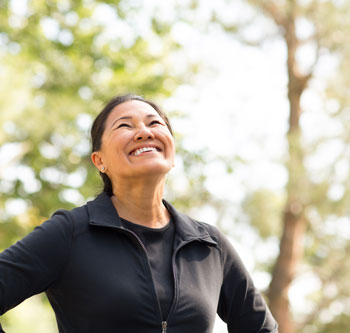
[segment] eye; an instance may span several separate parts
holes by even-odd
[[[155,120],[151,121],[150,125],[161,124],[163,124],[158,120]]]
[[[123,127],[132,127],[130,125],[125,123],[122,123],[115,128],[117,129]]]

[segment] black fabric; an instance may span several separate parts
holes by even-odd
[[[172,221],[170,220],[168,224],[162,228],[155,229],[133,223],[121,218],[123,226],[135,233],[145,247],[150,264],[154,284],[159,302],[163,320],[166,320],[173,301],[174,291],[174,287],[171,257],[172,259],[174,235],[175,229]]]
[[[139,332],[146,333],[162,332],[162,322],[149,263],[146,253],[135,235],[123,226],[110,198],[105,192],[81,207],[69,211],[59,210],[53,216],[24,238],[0,254],[0,315],[17,305],[30,296],[42,292],[46,293],[56,316],[59,332],[70,333],[88,332],[121,333]],[[260,294],[256,289],[249,275],[231,244],[215,227],[195,220],[179,212],[164,200],[165,205],[174,221],[175,231],[173,260],[174,284],[174,302],[167,319],[168,333],[212,333],[216,311],[227,324],[229,333],[258,333],[277,332],[277,325]]]

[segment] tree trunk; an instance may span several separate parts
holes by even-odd
[[[289,307],[288,292],[291,284],[295,276],[298,264],[300,262],[303,252],[303,237],[305,229],[305,222],[304,211],[306,190],[305,187],[307,183],[304,167],[303,158],[303,153],[300,140],[300,126],[299,122],[301,113],[300,99],[310,77],[310,75],[306,76],[299,75],[295,58],[298,42],[295,31],[295,16],[291,11],[283,24],[285,42],[286,42],[288,53],[287,63],[288,69],[288,97],[290,105],[289,128],[287,140],[288,140],[289,158],[287,165],[289,176],[289,180],[287,188],[287,200],[283,215],[283,230],[280,242],[280,250],[279,255],[275,264],[268,293],[269,305],[272,312],[279,324],[279,329],[280,333],[294,333],[294,326]]]

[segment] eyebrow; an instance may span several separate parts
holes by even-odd
[[[133,118],[130,116],[124,116],[119,118],[118,118],[112,122],[111,127],[111,129],[114,125],[114,124],[120,120],[128,119],[129,120]],[[156,117],[158,116],[153,114],[149,114],[145,116],[147,117],[145,118],[149,118]]]

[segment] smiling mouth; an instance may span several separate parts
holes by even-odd
[[[130,155],[135,156],[137,156],[141,154],[142,153],[152,151],[159,151],[161,150],[155,147],[143,147],[131,152]]]

